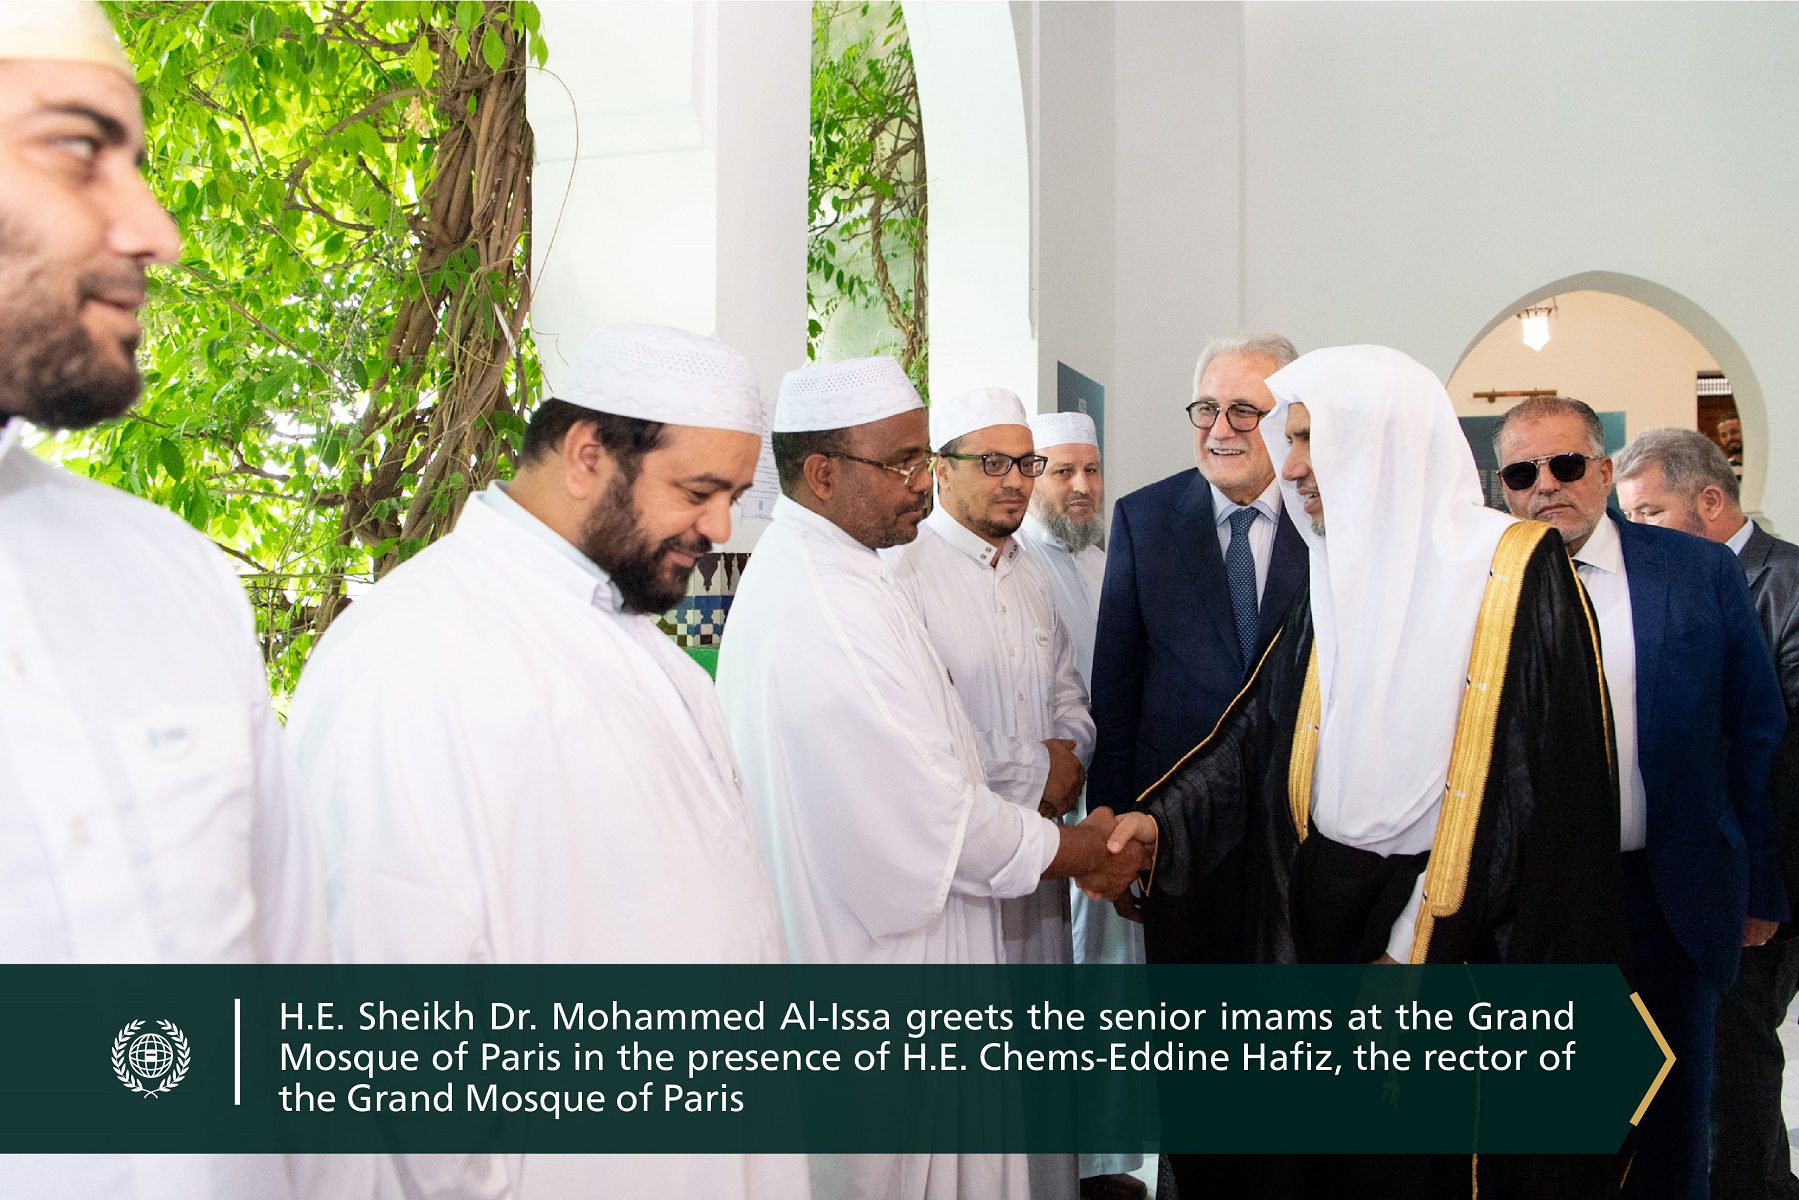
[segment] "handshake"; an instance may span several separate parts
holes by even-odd
[[[1079,825],[1065,831],[1064,837],[1075,842],[1069,874],[1090,898],[1119,904],[1121,913],[1136,920],[1134,905],[1127,906],[1125,900],[1130,884],[1154,864],[1158,828],[1151,818],[1141,813],[1128,813],[1118,818],[1108,807],[1095,808]]]

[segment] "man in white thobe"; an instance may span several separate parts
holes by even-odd
[[[750,963],[783,960],[778,912],[764,871],[723,721],[706,674],[655,626],[655,615],[679,602],[695,560],[729,535],[731,505],[753,480],[764,418],[754,373],[747,361],[714,340],[658,326],[609,326],[589,336],[570,380],[531,417],[515,479],[472,496],[452,533],[391,573],[333,625],[314,653],[295,696],[291,723],[302,775],[323,830],[332,935],[338,955],[351,962]],[[789,1200],[808,1191],[803,1157],[722,1155],[405,1156],[386,1166],[382,1194],[548,1200],[579,1196]]]
[[[0,774],[0,962],[66,964],[295,962],[325,958],[322,893],[301,807],[291,798],[248,603],[227,559],[201,535],[165,510],[48,465],[20,444],[27,423],[41,429],[80,429],[126,412],[141,390],[134,352],[142,331],[134,314],[146,295],[145,267],[177,258],[180,236],[138,173],[144,138],[136,79],[102,11],[93,3],[0,5]],[[0,1194],[11,1200],[293,1197],[290,1163],[277,1156],[37,1155],[0,1157]]]
[[[782,911],[790,955],[800,962],[946,964],[1004,962],[999,901],[1035,892],[1041,878],[1084,874],[1084,862],[1123,881],[1136,863],[1106,853],[1099,823],[1063,828],[988,788],[976,734],[914,608],[884,574],[878,550],[912,541],[923,515],[931,458],[925,411],[905,375],[890,358],[823,364],[788,373],[773,423],[774,454],[784,493],[739,585],[721,647],[719,690]],[[912,1155],[812,1156],[817,1193],[835,1200],[1023,1200],[1029,1189],[1022,1155]]]
[[[915,539],[891,560],[890,575],[914,606],[975,730],[988,786],[1009,800],[1057,821],[1077,804],[1094,741],[1094,728],[1069,636],[1057,615],[1050,576],[1014,535],[1025,516],[1034,481],[1047,460],[1036,454],[1022,404],[1014,392],[984,387],[935,404],[928,413],[938,502]],[[1048,879],[1032,894],[1001,903],[1007,962],[1049,964],[1073,962],[1068,883]]]
[[[1106,558],[1098,543],[1103,527],[1104,498],[1102,466],[1096,427],[1090,416],[1076,411],[1032,415],[1029,420],[1036,451],[1048,461],[1032,492],[1029,512],[1017,535],[1027,552],[1043,564],[1051,579],[1058,613],[1075,649],[1076,666],[1084,686],[1090,686],[1098,611]],[[1110,904],[1093,900],[1071,885],[1074,962],[1078,964],[1140,964],[1145,962],[1141,926],[1119,915]],[[1148,1189],[1127,1174],[1142,1167],[1142,1155],[1134,1154],[1081,1154],[1079,1172],[1085,1194],[1141,1198]]]

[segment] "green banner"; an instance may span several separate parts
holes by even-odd
[[[726,1152],[1077,1152],[1611,1153],[1669,1061],[1618,971],[1610,967],[802,967],[640,966],[74,967],[0,967],[0,1011],[13,1035],[0,1102],[0,1152]]]

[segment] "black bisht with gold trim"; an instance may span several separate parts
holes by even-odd
[[[1622,963],[1625,949],[1619,865],[1619,801],[1609,712],[1591,610],[1559,535],[1546,525],[1521,521],[1502,538],[1483,601],[1446,794],[1431,855],[1358,863],[1359,849],[1309,845],[1310,749],[1316,745],[1316,683],[1307,688],[1314,641],[1308,593],[1297,597],[1272,644],[1211,735],[1141,797],[1137,805],[1160,826],[1157,858],[1144,905],[1147,953],[1152,962],[1356,962],[1377,957],[1420,869],[1429,872],[1412,962]],[[1306,916],[1323,908],[1340,914],[1330,929]]]

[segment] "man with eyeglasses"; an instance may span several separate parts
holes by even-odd
[[[1622,861],[1632,981],[1677,1056],[1674,1066],[1638,1129],[1633,1178],[1645,1198],[1705,1195],[1715,1015],[1737,972],[1741,948],[1764,944],[1788,913],[1766,785],[1785,724],[1784,702],[1742,570],[1728,547],[1672,530],[1631,523],[1606,506],[1614,475],[1598,416],[1572,397],[1536,397],[1506,412],[1494,439],[1508,506],[1514,514],[1552,523],[1560,531],[1593,604],[1600,634],[1618,752]]]
[[[917,539],[890,560],[892,578],[914,605],[975,729],[989,788],[1016,804],[1059,822],[1079,802],[1095,736],[1084,682],[1077,670],[1072,642],[1056,610],[1054,589],[1047,572],[1016,535],[1048,459],[1038,452],[1019,396],[1003,388],[978,388],[932,404],[929,416],[938,504],[922,525]],[[1045,879],[1032,894],[1003,900],[1001,910],[1008,964],[1072,964],[1071,891],[1063,880]],[[1030,1160],[1033,1200],[1073,1199],[1078,1179],[1074,1155],[1037,1155]]]
[[[1307,549],[1289,515],[1258,425],[1275,403],[1264,381],[1298,356],[1290,341],[1276,333],[1251,333],[1212,339],[1199,357],[1188,416],[1193,425],[1196,466],[1125,496],[1114,507],[1098,621],[1091,686],[1097,741],[1087,792],[1089,810],[1129,811],[1140,794],[1164,775],[1212,730],[1270,640],[1307,576]],[[1220,923],[1184,930],[1190,942],[1177,946],[1146,946],[1151,961],[1241,962],[1245,954],[1232,924]],[[1221,898],[1238,894],[1241,860],[1233,853],[1222,856],[1198,886]]]
[[[1037,892],[1041,881],[1097,872],[1121,889],[1145,860],[1134,846],[1115,856],[1106,849],[1107,819],[1063,827],[1038,812],[1039,794],[1022,804],[1015,780],[1004,793],[989,785],[984,742],[957,693],[964,676],[947,669],[914,605],[884,571],[879,551],[917,538],[931,482],[932,443],[925,408],[901,368],[888,357],[807,366],[784,377],[773,425],[773,451],[783,493],[737,590],[721,648],[717,687],[756,820],[759,840],[781,903],[790,958],[801,963],[1001,963],[1009,961],[1001,904]],[[1032,1191],[1022,1155],[812,1155],[814,1194],[905,1200],[1024,1200]],[[985,522],[1017,524],[1002,491],[1018,488],[1019,468],[1040,471],[1027,429],[1020,440],[976,444],[995,457],[950,460],[999,484],[978,506]],[[1022,655],[1041,653],[1037,625],[1015,649]],[[992,605],[1008,607],[1010,591],[996,585],[987,595]],[[1080,737],[1080,722],[1070,716],[1061,727],[1067,741]]]
[[[1314,351],[1267,379],[1277,405],[1261,427],[1309,546],[1310,583],[1214,732],[1116,822],[1111,844],[1140,839],[1156,858],[1142,904],[1151,946],[1183,945],[1189,927],[1237,920],[1252,960],[1265,963],[1618,963],[1624,948],[1616,799],[1599,654],[1579,583],[1555,530],[1485,508],[1472,454],[1442,384],[1422,365],[1391,348],[1356,346]],[[1484,1200],[1584,1200],[1618,1191],[1616,1157],[1482,1155],[1172,1156],[1180,1193],[1246,1200],[1335,1200],[1481,1195]],[[1242,848],[1244,904],[1194,888],[1232,848]]]

